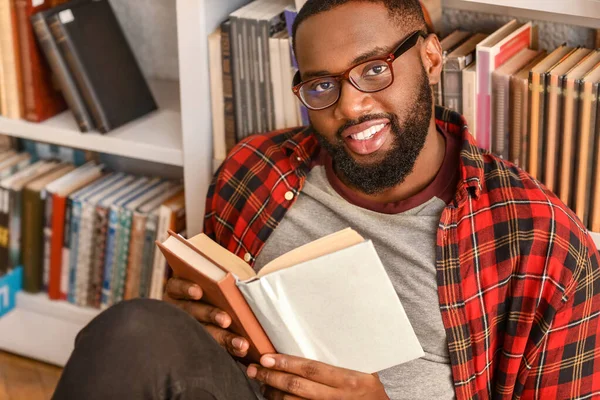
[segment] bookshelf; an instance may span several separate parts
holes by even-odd
[[[141,0],[135,3],[128,0],[110,0],[116,11],[125,10],[121,16],[129,17],[124,30],[129,33],[133,48],[147,51],[140,60],[169,59],[177,48],[178,65],[175,72],[166,77],[161,73],[149,74],[151,87],[161,108],[157,111],[105,135],[94,133],[80,134],[70,114],[64,113],[41,124],[0,118],[0,133],[24,138],[100,152],[156,164],[181,168],[186,189],[187,234],[192,235],[201,231],[204,209],[204,199],[213,171],[211,123],[207,36],[233,11],[251,0],[177,0],[171,3],[160,0]],[[77,332],[100,312],[94,309],[77,307],[63,301],[50,301],[45,294],[33,295],[21,292],[17,297],[17,308],[0,320],[0,349],[42,360],[57,365],[64,365],[70,355]],[[495,1],[443,0],[444,7],[524,17],[600,28],[600,1],[592,0],[531,1],[505,0]],[[163,43],[172,36],[165,33],[169,26],[176,26],[172,41],[177,43]],[[600,233],[591,234],[600,249]],[[154,29],[157,24],[165,25]]]
[[[458,9],[462,10],[504,15],[519,18],[526,18],[582,26],[596,29],[600,29],[600,1],[596,0],[532,0],[528,1],[514,0],[442,0],[442,4],[444,8]]]
[[[0,117],[0,133],[7,134],[15,137],[98,152],[111,154],[176,166],[183,166],[181,117],[179,97],[179,82],[166,80],[149,80],[151,89],[159,106],[158,110],[106,134],[80,132],[70,111],[66,111],[41,123],[33,123],[22,120],[17,120]]]

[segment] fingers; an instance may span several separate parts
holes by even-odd
[[[230,316],[225,312],[213,306],[198,301],[180,300],[169,299],[168,301],[180,308],[200,322],[216,325],[222,328],[228,328],[231,324],[232,321]]]
[[[303,398],[293,395],[271,387],[266,385],[263,386],[264,389],[261,388],[262,393],[265,398],[269,400],[303,400]]]
[[[267,385],[286,393],[299,397],[314,399],[324,399],[333,397],[334,393],[334,389],[330,387],[307,379],[296,375],[263,367],[255,364],[251,364],[247,369],[247,376]]]
[[[203,294],[202,289],[198,285],[186,280],[174,277],[168,280],[165,291],[168,296],[172,299],[180,299],[199,300]]]
[[[272,355],[264,355],[260,361],[262,366],[276,370],[286,372],[303,377],[309,380],[333,387],[345,387],[349,385],[353,385],[358,377],[359,373],[353,371],[298,357],[280,354],[274,354]]]
[[[213,325],[205,325],[205,328],[210,335],[216,340],[218,344],[225,348],[231,355],[242,358],[246,356],[248,352],[249,346],[249,342],[244,338],[240,337],[235,334],[224,329],[222,329]]]

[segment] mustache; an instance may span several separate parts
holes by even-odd
[[[335,136],[341,140],[343,131],[351,127],[368,121],[382,119],[389,119],[392,124],[397,121],[397,117],[391,113],[379,113],[375,114],[370,114],[362,116],[357,119],[346,121],[337,131]]]

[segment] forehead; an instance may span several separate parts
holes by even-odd
[[[310,17],[301,23],[296,34],[296,56],[301,70],[325,69],[329,71],[341,70],[348,67],[351,60],[360,55],[371,50],[376,47],[389,48],[395,44],[402,36],[402,31],[383,4],[364,2],[350,2]]]

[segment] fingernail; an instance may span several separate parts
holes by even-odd
[[[216,321],[223,327],[225,327],[227,318],[226,314],[222,313],[218,313],[215,317]]]
[[[261,364],[264,366],[269,368],[274,366],[275,364],[275,359],[269,356],[264,356],[261,360]]]
[[[196,286],[191,286],[188,290],[188,295],[193,298],[199,298],[201,294],[200,288]]]
[[[232,340],[232,344],[235,348],[242,349],[243,343],[244,343],[243,339],[237,337]]]
[[[255,366],[251,365],[247,368],[247,376],[251,378],[253,378],[255,377],[257,373],[257,369]]]

